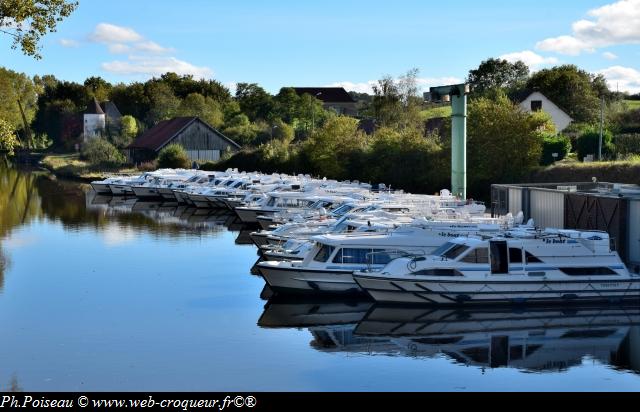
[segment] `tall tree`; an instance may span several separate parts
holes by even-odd
[[[251,121],[262,120],[269,120],[273,117],[274,105],[272,96],[261,87],[254,83],[238,83],[236,89],[235,97],[239,104],[242,111],[248,116]]]
[[[470,70],[468,78],[468,82],[472,85],[473,94],[477,96],[482,96],[500,89],[504,89],[508,93],[524,86],[529,76],[529,69],[526,64],[521,61],[511,63],[502,59],[491,58],[482,62],[477,69]]]
[[[391,76],[385,76],[376,83],[373,87],[374,96],[372,104],[373,114],[378,124],[383,127],[395,127],[401,122],[402,114],[402,95],[397,84]]]
[[[87,90],[87,94],[91,96],[96,98],[100,102],[107,100],[109,100],[111,91],[113,87],[109,82],[98,76],[93,76],[85,79],[84,85]]]
[[[30,124],[35,115],[37,99],[36,87],[33,81],[23,73],[19,73],[0,67],[0,107],[0,118],[10,123],[15,130],[22,130],[25,126],[18,102],[19,101],[23,108],[27,124]]]
[[[300,98],[293,88],[282,88],[278,94],[274,98],[276,114],[286,123],[293,124],[297,118],[297,111],[300,104]]]
[[[548,117],[535,114],[531,115],[522,111],[507,98],[505,94],[501,93],[495,98],[479,98],[472,101],[469,106],[468,119],[468,152],[469,176],[473,178],[470,183],[483,187],[491,183],[513,183],[520,179],[534,167],[538,165],[540,159],[544,132],[547,128]]]
[[[177,115],[179,105],[181,102],[174,94],[171,88],[167,84],[159,82],[153,82],[151,83],[147,83],[146,91],[150,104],[150,109],[146,116],[146,122],[149,126],[153,126],[160,121],[169,119]]]
[[[573,65],[564,65],[548,69],[544,69],[532,75],[527,84],[527,88],[538,90],[550,99],[570,115],[576,122],[592,122],[598,118],[600,103],[600,95],[608,93],[608,89],[602,78],[589,73]]]
[[[218,102],[209,97],[205,97],[198,93],[192,93],[187,95],[178,108],[178,116],[197,116],[212,126],[217,128],[222,126],[224,120],[222,111]]]
[[[49,32],[54,32],[58,23],[71,14],[79,3],[62,0],[1,0],[0,5],[0,29],[2,33],[13,36],[14,41],[12,46],[13,50],[19,46],[24,54],[40,59],[39,44],[40,38]]]

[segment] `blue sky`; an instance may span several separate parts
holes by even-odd
[[[535,70],[561,63],[573,63],[591,72],[605,74],[613,88],[640,93],[640,0],[586,0],[574,1],[542,0],[506,1],[492,0],[478,1],[456,0],[441,2],[409,0],[383,1],[302,1],[212,0],[112,0],[108,1],[80,0],[80,6],[72,16],[60,24],[58,31],[43,39],[42,60],[35,60],[9,48],[11,39],[0,35],[0,65],[30,74],[52,74],[64,80],[83,81],[87,76],[98,75],[112,82],[144,80],[167,70],[215,79],[229,85],[238,82],[257,82],[273,93],[283,86],[322,86],[339,84],[353,90],[366,91],[372,82],[384,75],[398,76],[414,67],[419,68],[422,87],[462,79],[485,58],[503,56],[508,59],[522,58]]]

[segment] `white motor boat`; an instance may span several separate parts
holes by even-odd
[[[351,274],[355,271],[381,269],[388,263],[402,255],[426,255],[451,239],[463,234],[474,233],[496,234],[501,226],[475,223],[446,223],[430,222],[431,224],[423,226],[402,227],[387,233],[328,235],[314,237],[315,245],[302,262],[289,261],[275,262],[269,261],[258,263],[257,267],[265,280],[274,291],[288,293],[363,293]]]
[[[640,275],[630,273],[616,252],[611,249],[609,235],[604,232],[548,229],[544,231],[533,232],[509,231],[501,235],[489,238],[469,236],[451,240],[429,255],[396,259],[379,271],[368,270],[355,272],[353,276],[360,287],[378,302],[402,304],[434,304],[447,305],[470,304],[508,304],[607,301],[614,302],[628,300],[640,301]]]

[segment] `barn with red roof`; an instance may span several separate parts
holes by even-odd
[[[135,164],[155,159],[160,151],[169,144],[180,144],[186,151],[192,161],[202,162],[207,161],[217,161],[226,152],[241,149],[238,144],[199,118],[195,117],[178,117],[159,122],[140,136],[126,148],[128,159]]]

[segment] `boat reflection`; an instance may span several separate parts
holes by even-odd
[[[483,371],[487,368],[512,368],[531,373],[561,372],[580,365],[587,359],[598,362],[616,369],[640,373],[640,306],[549,308],[532,308],[513,310],[508,308],[458,309],[438,309],[428,310],[403,307],[374,307],[364,313],[372,305],[367,302],[329,302],[279,301],[271,299],[257,324],[264,327],[306,327],[313,336],[310,345],[319,351],[367,355],[401,356],[422,359],[445,357],[457,364],[476,367]]]
[[[279,328],[331,326],[349,324],[353,328],[365,315],[374,304],[370,301],[346,300],[331,300],[314,298],[302,299],[296,299],[273,296],[265,306],[263,313],[258,321],[258,325],[265,328]]]

